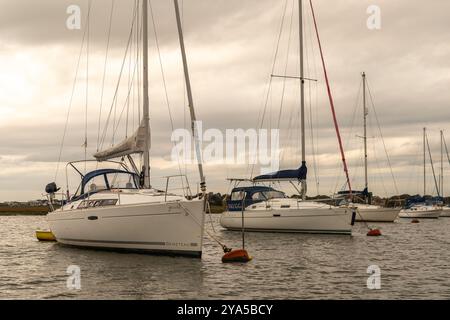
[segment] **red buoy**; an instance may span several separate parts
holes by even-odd
[[[419,223],[421,222],[417,219],[414,219],[410,222],[413,223]]]
[[[246,263],[252,260],[252,258],[251,258],[246,250],[240,249],[241,250],[236,250],[226,253],[222,258],[222,262],[224,263],[228,263],[237,262]]]
[[[378,229],[371,229],[367,234],[367,236],[380,236],[382,235],[380,230]]]

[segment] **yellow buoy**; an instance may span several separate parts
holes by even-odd
[[[54,235],[51,231],[36,231],[36,238],[40,241],[56,241],[56,239]]]

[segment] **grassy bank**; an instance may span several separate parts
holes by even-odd
[[[0,206],[0,216],[13,216],[17,215],[28,216],[45,215],[49,212],[49,208],[47,207],[28,207],[24,206],[14,207],[4,206]]]

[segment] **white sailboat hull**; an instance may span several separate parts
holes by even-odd
[[[56,211],[48,215],[48,220],[51,230],[59,243],[67,245],[92,248],[148,252],[169,254],[186,255],[201,257],[202,252],[204,219],[203,202],[199,201],[168,202],[164,203],[147,203],[131,205],[119,205],[112,207]]]
[[[363,222],[394,222],[398,217],[401,209],[389,208],[376,208],[372,209],[368,208],[369,209],[358,207],[358,213],[356,216],[356,221]]]
[[[442,209],[421,209],[417,210],[405,209],[400,212],[399,217],[402,218],[411,218],[430,219],[438,219],[442,213]]]
[[[254,209],[245,208],[244,217],[244,228],[246,231],[269,232],[315,233],[316,234],[334,234],[351,235],[352,231],[352,210],[348,209],[325,206],[320,204],[321,208],[307,207],[289,208],[291,209],[274,208],[267,210],[258,208]],[[242,213],[238,211],[227,211],[222,214],[220,222],[223,227],[229,230],[242,230]]]
[[[440,217],[450,217],[450,208],[448,207],[444,207],[441,213]]]

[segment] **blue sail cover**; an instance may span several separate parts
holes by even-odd
[[[444,199],[441,197],[429,197],[417,195],[409,197],[406,201],[405,205],[406,206],[404,207],[409,208],[417,204],[436,205],[442,204]]]
[[[272,173],[266,175],[262,175],[254,178],[254,181],[283,180],[306,180],[307,176],[307,171],[306,162],[303,162],[301,167],[299,169],[291,170],[284,170]]]

